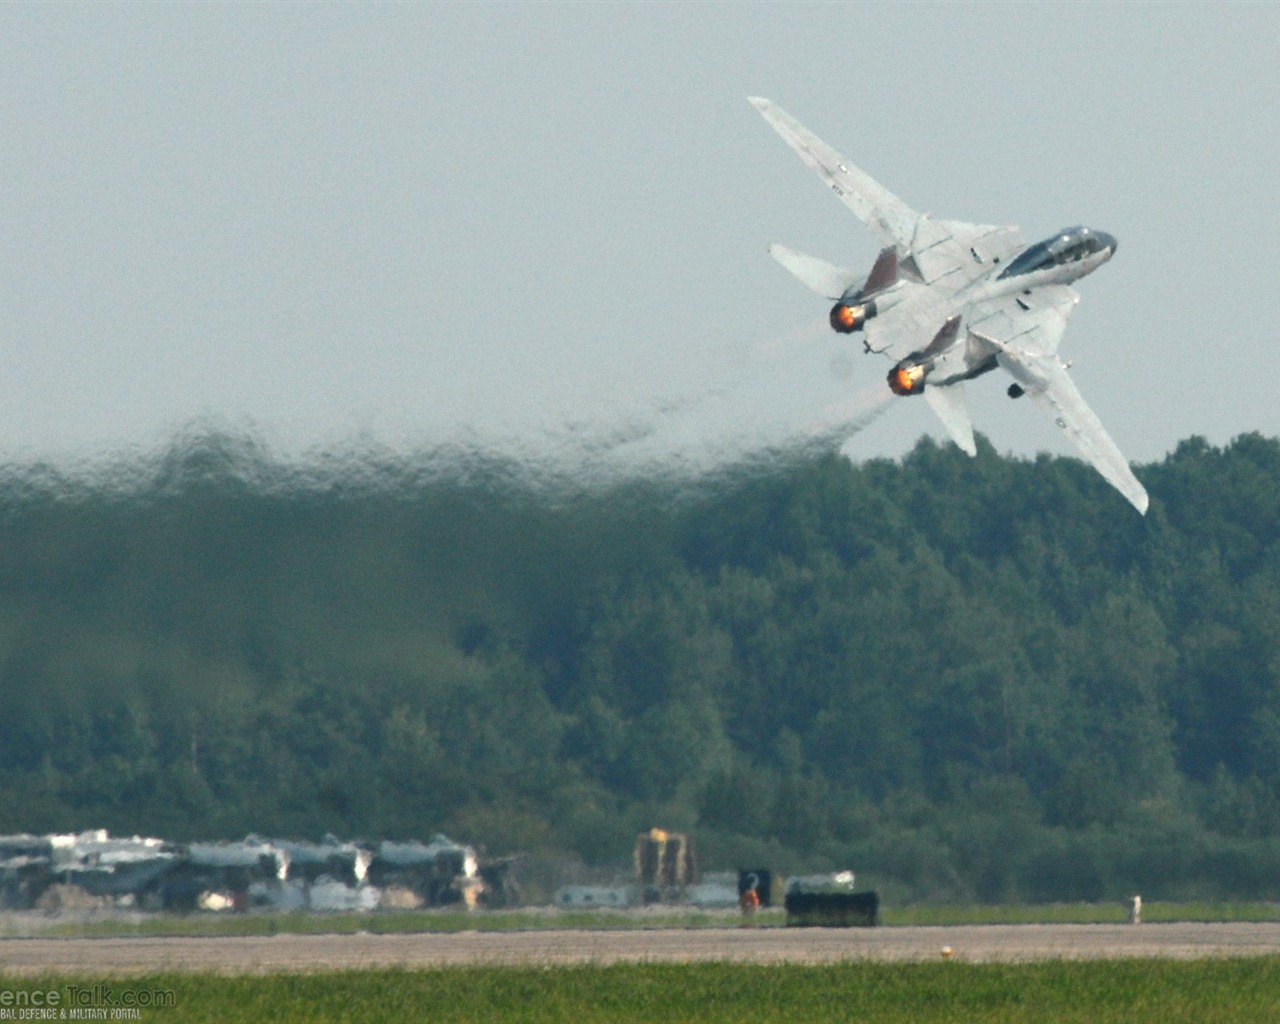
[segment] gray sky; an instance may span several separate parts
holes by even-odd
[[[87,457],[162,442],[193,421],[255,428],[282,451],[301,452],[358,438],[402,445],[454,435],[519,438],[531,449],[647,425],[675,454],[814,429],[835,405],[878,403],[888,365],[825,328],[826,307],[765,255],[774,240],[848,266],[871,265],[877,244],[745,101],[768,95],[913,206],[947,218],[1020,225],[1030,240],[1081,221],[1119,236],[1118,257],[1087,281],[1063,349],[1080,389],[1131,460],[1154,461],[1193,432],[1220,444],[1247,430],[1280,435],[1280,339],[1273,296],[1279,253],[1280,6],[1156,4],[456,4],[400,5],[6,5],[0,9],[0,213],[0,459]],[[1008,402],[995,375],[970,386],[974,423],[1003,451],[1068,450],[1034,405]],[[847,447],[854,457],[901,454],[925,431],[944,437],[921,402],[901,399]]]

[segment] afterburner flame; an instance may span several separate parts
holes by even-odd
[[[861,328],[865,321],[865,309],[861,306],[851,306],[844,303],[838,303],[832,309],[830,315],[830,322],[833,329],[840,333],[852,333]]]
[[[887,378],[890,389],[897,395],[904,396],[918,394],[923,391],[926,368],[918,363],[900,363],[890,370]]]

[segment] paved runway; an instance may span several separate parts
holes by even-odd
[[[713,929],[549,930],[439,934],[280,935],[257,937],[22,938],[0,939],[0,974],[73,973],[84,976],[113,977],[162,971],[234,973],[290,972],[385,967],[423,968],[464,965],[509,964],[545,965],[717,961],[749,963],[824,963],[851,960],[902,961],[941,959],[943,947],[951,947],[954,960],[971,962],[1119,958],[1191,958],[1280,954],[1280,923],[1102,925],[1012,925],[846,929],[724,928]]]

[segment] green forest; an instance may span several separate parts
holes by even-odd
[[[0,467],[0,832],[106,829],[184,839],[238,838],[250,832],[297,837],[414,838],[442,831],[496,855],[518,851],[600,865],[627,863],[636,832],[654,825],[692,832],[704,867],[769,866],[784,872],[846,869],[903,900],[1023,901],[1280,897],[1280,441],[1249,433],[1220,448],[1191,437],[1161,462],[1136,468],[1152,499],[1144,518],[1077,459],[1002,457],[981,439],[976,460],[924,438],[904,459],[853,463],[835,454],[794,453],[687,479],[613,478],[578,483],[493,454],[449,447],[404,455],[374,449],[281,460],[255,438],[209,431],[89,470],[28,463]]]

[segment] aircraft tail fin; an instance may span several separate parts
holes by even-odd
[[[887,288],[898,280],[899,272],[897,250],[893,246],[881,250],[862,289],[863,295],[870,296]]]
[[[946,320],[935,336],[921,354],[921,358],[926,358],[938,355],[950,347],[955,341],[957,337],[961,318],[959,314],[954,314]]]
[[[775,243],[769,247],[769,253],[776,261],[817,294],[825,298],[834,300],[838,299],[857,282],[859,276],[851,271],[835,266],[817,258],[800,253],[780,244]]]

